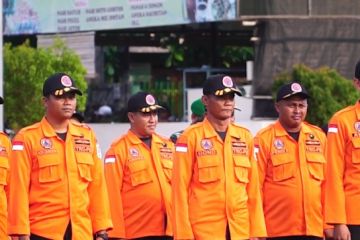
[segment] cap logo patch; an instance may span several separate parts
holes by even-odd
[[[148,94],[145,99],[146,103],[149,105],[154,105],[155,103],[155,98],[150,94]]]
[[[67,76],[65,75],[61,77],[61,81],[62,85],[66,87],[70,87],[72,86],[72,82],[70,78]]]
[[[232,79],[228,76],[224,76],[226,77],[223,77],[222,82],[225,87],[233,88],[231,87],[233,87],[233,83]]]
[[[291,90],[294,92],[302,92],[302,88],[300,84],[296,83],[293,83],[291,86]]]
[[[41,146],[46,149],[51,149],[52,147],[52,143],[50,139],[46,138],[42,138],[40,141]]]

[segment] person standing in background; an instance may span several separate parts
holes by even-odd
[[[45,108],[45,115],[41,121],[20,130],[13,140],[11,159],[9,194],[9,234],[13,239],[28,240],[63,239],[67,240],[88,239],[107,240],[107,230],[112,228],[109,204],[100,152],[94,132],[85,125],[75,123],[70,120],[76,107],[76,99],[75,94],[82,95],[81,91],[76,87],[72,78],[64,73],[56,73],[48,78],[43,85],[43,104]]]
[[[172,233],[171,222],[172,218],[171,201],[171,181],[173,161],[174,145],[170,140],[162,137],[155,133],[155,131],[158,121],[158,110],[162,109],[152,94],[145,92],[138,92],[130,97],[128,104],[128,117],[130,121],[130,128],[128,132],[113,142],[105,157],[105,173],[109,194],[111,213],[114,225],[114,229],[108,233],[111,238],[120,239],[162,240],[171,239]]]
[[[204,120],[206,110],[204,104],[203,104],[201,99],[197,99],[191,103],[191,124],[195,124],[195,123],[203,121],[203,118]],[[175,144],[177,140],[180,135],[183,131],[183,130],[176,132],[171,135],[170,138]]]

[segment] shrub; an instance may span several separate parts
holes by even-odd
[[[5,119],[9,127],[15,130],[40,120],[44,113],[44,109],[41,102],[42,92],[42,86],[47,77],[56,72],[64,72],[68,74],[75,80],[77,87],[83,91],[84,95],[78,99],[78,109],[82,112],[85,108],[87,83],[85,79],[86,70],[81,63],[80,58],[73,51],[66,47],[63,41],[57,39],[50,48],[34,48],[30,47],[28,41],[19,46],[14,47],[10,44],[5,44],[4,49],[4,101]]]

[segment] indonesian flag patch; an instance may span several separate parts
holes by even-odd
[[[105,164],[108,163],[115,163],[115,155],[107,155],[105,158]]]
[[[24,143],[20,141],[14,141],[13,143],[12,150],[15,151],[20,151],[24,150]]]
[[[338,128],[337,124],[329,124],[328,127],[328,133],[338,133]]]
[[[175,148],[176,152],[181,152],[186,153],[188,149],[187,144],[183,143],[177,143]]]

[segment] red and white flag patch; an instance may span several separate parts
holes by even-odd
[[[105,158],[105,162],[104,160],[105,164],[108,163],[114,163],[116,159],[115,156],[116,155],[107,155]]]
[[[15,151],[20,151],[24,150],[24,143],[20,141],[14,141],[12,145],[12,150]]]
[[[181,152],[186,153],[188,149],[188,147],[186,143],[177,143],[175,147],[176,152]]]
[[[338,133],[338,128],[337,124],[329,124],[328,127],[328,133]]]

